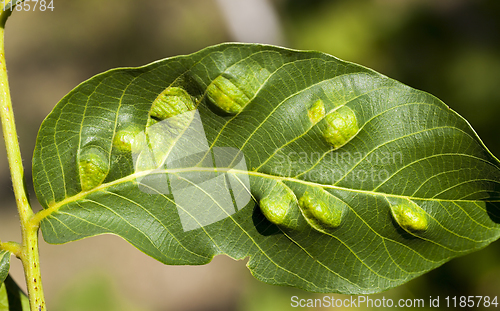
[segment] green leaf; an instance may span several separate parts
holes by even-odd
[[[0,253],[0,311],[22,311],[24,310],[29,311],[29,301],[27,297],[18,286],[12,279],[8,274],[10,267],[10,262],[11,252],[1,250]]]
[[[0,311],[8,311],[9,304],[8,303],[7,291],[5,286],[6,285],[2,283],[0,286]]]
[[[27,297],[24,293],[10,276],[7,276],[5,281],[0,287],[0,311],[30,311],[29,302]]]
[[[33,171],[35,190],[44,209],[38,216],[45,241],[58,244],[106,233],[119,235],[145,253],[166,264],[185,265],[207,264],[215,255],[226,254],[236,259],[250,257],[248,267],[256,278],[271,284],[294,286],[311,291],[355,294],[379,292],[404,283],[454,258],[484,247],[499,237],[500,163],[486,148],[466,121],[433,96],[411,88],[368,69],[318,52],[303,52],[256,44],[222,44],[190,55],[165,59],[143,67],[112,70],[96,76],[78,86],[60,101],[42,124],[35,149]]]
[[[8,274],[10,267],[10,259],[11,255],[10,252],[2,250],[0,250],[0,284],[4,281]]]

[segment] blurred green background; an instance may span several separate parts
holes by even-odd
[[[500,1],[462,0],[153,0],[146,1],[126,0],[54,0],[54,11],[14,12],[7,24],[6,45],[7,63],[24,162],[30,179],[30,161],[38,129],[43,119],[60,99],[78,84],[96,74],[115,67],[138,66],[166,57],[194,52],[209,45],[230,41],[250,41],[283,45],[291,48],[323,51],[343,59],[364,65],[411,86],[434,94],[467,119],[494,155],[500,156],[499,124],[500,98]],[[315,298],[324,296],[284,287],[270,286],[253,279],[243,263],[219,256],[211,264],[200,267],[174,267],[161,265],[115,236],[103,236],[55,247],[41,241],[42,274],[50,310],[114,310],[175,311],[214,310],[292,310],[289,297]],[[441,296],[441,304],[447,295],[500,295],[500,243],[496,242],[482,251],[451,261],[440,268],[405,285],[379,295],[395,299],[409,299]],[[0,237],[4,240],[20,240],[5,152],[0,152]],[[22,284],[22,270],[18,261],[13,259],[13,277]]]

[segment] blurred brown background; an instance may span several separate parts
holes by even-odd
[[[7,24],[6,37],[6,54],[15,111],[28,182],[31,178],[30,161],[38,129],[43,119],[60,99],[78,84],[96,74],[115,67],[138,66],[166,57],[194,52],[209,45],[230,41],[241,41],[277,44],[292,48],[318,50],[367,66],[411,86],[434,94],[467,119],[493,153],[500,157],[499,123],[500,101],[500,1],[460,0],[151,0],[54,0],[54,11],[14,12]],[[243,263],[222,256],[215,258],[211,264],[200,267],[164,267],[115,236],[102,236],[55,247],[41,242],[42,272],[49,310],[126,310],[156,311],[163,310],[189,311],[200,310],[290,310],[290,296],[295,295],[306,298],[323,296],[288,288],[270,286],[253,279]],[[432,272],[405,285],[382,294],[385,298],[406,299],[453,295],[500,295],[500,245],[497,241],[484,250],[455,260]],[[0,237],[4,240],[21,240],[5,155],[3,150],[0,154]],[[20,263],[13,258],[13,276],[19,283],[23,283]]]

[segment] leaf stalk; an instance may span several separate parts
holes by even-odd
[[[22,247],[19,243],[15,242],[0,242],[0,250],[8,251],[9,252],[15,255],[16,257],[21,258]]]

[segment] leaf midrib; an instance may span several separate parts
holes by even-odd
[[[324,188],[370,195],[375,196],[381,196],[385,198],[397,198],[409,200],[413,200],[439,202],[464,202],[475,203],[479,201],[483,202],[500,203],[500,200],[474,200],[452,199],[423,198],[419,197],[415,197],[378,192],[367,190],[354,189],[332,185],[328,185],[297,179],[291,177],[277,176],[253,171],[239,170],[227,167],[228,168],[192,167],[182,168],[158,170],[159,169],[140,171],[127,176],[101,185],[88,191],[83,191],[77,194],[55,203],[49,204],[49,206],[40,211],[33,216],[33,221],[38,224],[43,220],[59,210],[63,206],[77,201],[90,194],[98,192],[107,188],[127,182],[133,181],[138,178],[153,174],[176,174],[192,172],[215,172],[222,173],[243,174],[256,177],[272,179],[278,181],[287,181],[302,184],[308,186]]]

